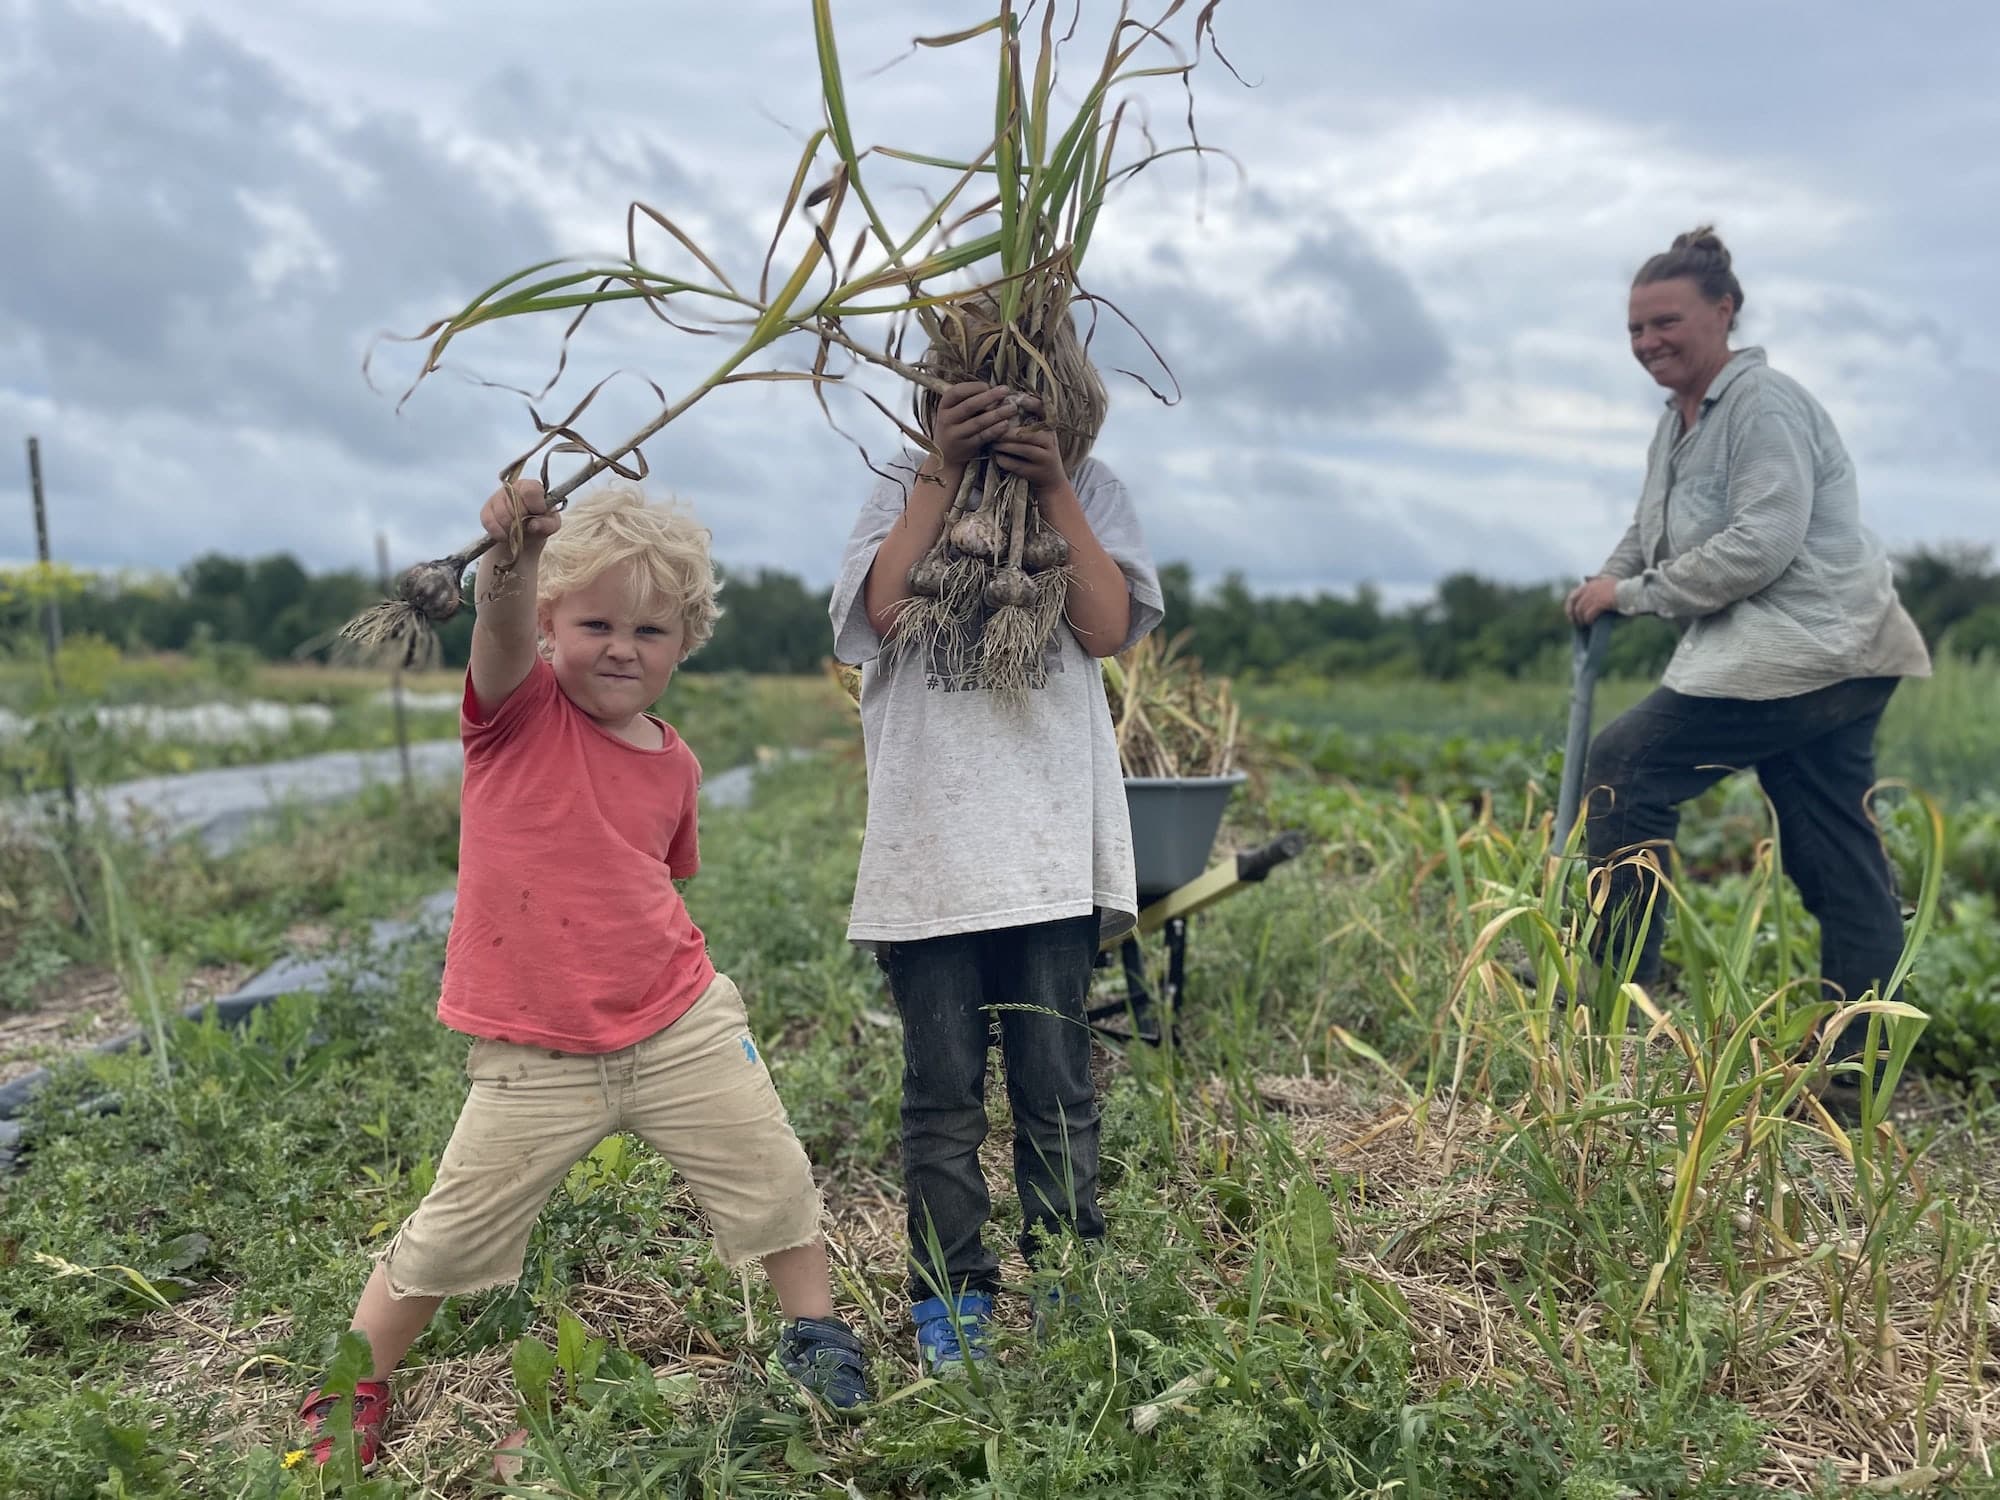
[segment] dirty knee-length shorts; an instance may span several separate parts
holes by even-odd
[[[469,1092],[431,1190],[380,1255],[394,1295],[465,1295],[518,1281],[534,1221],[570,1168],[608,1135],[629,1130],[659,1151],[686,1180],[707,1217],[718,1253],[731,1266],[809,1243],[819,1235],[823,1200],[752,1035],[741,994],[720,974],[693,1007],[667,1028],[627,1048],[607,1054],[571,1054],[492,1040],[475,1040],[468,1056]]]

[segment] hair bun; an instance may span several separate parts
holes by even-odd
[[[1651,256],[1634,277],[1633,287],[1680,279],[1691,280],[1708,303],[1719,304],[1725,297],[1732,303],[1731,330],[1745,302],[1742,286],[1733,270],[1731,254],[1711,225],[1703,225],[1674,237],[1671,248]]]
[[[1727,267],[1731,261],[1730,253],[1711,225],[1704,225],[1676,236],[1671,247],[1674,251],[1716,256],[1722,266]]]

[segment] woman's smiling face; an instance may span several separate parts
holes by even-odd
[[[1706,385],[1729,359],[1728,337],[1735,310],[1727,297],[1716,303],[1705,301],[1693,279],[1679,277],[1633,287],[1628,308],[1628,327],[1633,355],[1660,385],[1683,395]]]

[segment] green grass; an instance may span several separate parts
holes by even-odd
[[[172,1001],[198,972],[221,966],[262,967],[285,953],[288,930],[301,922],[345,930],[372,919],[401,913],[454,878],[457,834],[456,782],[422,785],[408,802],[386,784],[342,808],[279,807],[245,847],[229,855],[213,854],[191,835],[162,843],[88,821],[72,835],[52,813],[20,824],[0,844],[0,1014],[33,1009],[65,985],[115,970],[141,1021]],[[768,748],[851,737],[854,714],[827,678],[757,679],[733,675],[681,677],[669,690],[661,709],[684,734],[710,774],[754,760]],[[271,755],[392,742],[387,712],[366,702],[380,681],[369,674],[300,669],[272,670],[252,686],[259,696],[319,694],[341,712],[334,734],[239,746],[241,753]],[[201,760],[221,760],[221,749],[125,742],[104,746],[106,775],[181,769]],[[0,1052],[0,1063],[41,1057],[57,1044]],[[433,728],[455,736],[457,720],[446,716]]]
[[[60,714],[40,662],[27,657],[0,658],[0,705],[32,721],[25,736],[0,740],[0,796],[59,789],[66,759],[80,786],[101,786],[137,777],[269,762],[338,750],[387,750],[396,744],[395,709],[379,699],[389,686],[388,674],[311,665],[271,665],[228,649],[195,656],[124,656],[97,640],[66,641]],[[688,672],[679,675],[656,709],[679,728],[711,771],[741,764],[765,748],[814,744],[845,731],[852,714],[828,678]],[[228,742],[162,737],[97,724],[91,710],[146,705],[171,708],[253,701],[292,706],[316,704],[332,710],[332,723],[256,732]],[[462,674],[435,671],[410,678],[405,686],[417,704],[443,695],[453,706],[408,708],[405,731],[411,740],[456,738]]]
[[[47,839],[17,839],[0,848],[0,945],[9,973],[52,972],[68,964],[116,964],[116,929],[164,960],[188,966],[267,963],[283,951],[283,930],[300,921],[333,919],[359,921],[396,912],[450,881],[456,864],[456,787],[425,787],[407,801],[393,788],[379,786],[338,809],[277,808],[268,823],[233,853],[217,854],[191,836],[162,843],[85,824],[71,844],[55,828]]]
[[[776,1399],[757,1371],[776,1311],[760,1281],[739,1286],[708,1255],[699,1218],[663,1163],[636,1145],[578,1169],[538,1226],[519,1287],[449,1304],[417,1346],[402,1399],[427,1415],[359,1496],[488,1494],[473,1477],[498,1434],[525,1417],[533,1438],[516,1494],[784,1496],[1722,1496],[1786,1475],[1772,1443],[1803,1429],[1826,1450],[1783,1486],[1795,1494],[1843,1494],[1859,1471],[1819,1399],[1857,1403],[1880,1450],[1971,1477],[1966,1389],[1982,1378],[1984,1301],[1997,1276],[1977,1162],[1990,1136],[1910,1177],[1874,1138],[1847,1145],[1775,1113],[1782,1086],[1704,1117],[1694,1063],[1610,1034],[1563,1026],[1548,998],[1581,919],[1528,827],[1459,817],[1448,804],[1290,778],[1240,814],[1245,837],[1297,823],[1316,835],[1306,859],[1198,920],[1179,1046],[1131,1055],[1107,1082],[1104,1186],[1112,1254],[1065,1271],[1081,1311],[1043,1346],[1010,1335],[996,1376],[971,1384],[918,1384],[901,1306],[893,1164],[900,1051],[875,969],[841,940],[865,791],[852,760],[837,758],[772,771],[752,809],[704,818],[704,869],[688,896],[719,965],[741,982],[779,1084],[837,1211],[841,1303],[868,1334],[880,1409],[856,1429],[820,1428]],[[288,1408],[330,1366],[369,1256],[427,1187],[463,1093],[464,1044],[433,1021],[436,953],[406,952],[392,987],[287,1001],[238,1034],[181,1026],[166,1084],[136,1055],[68,1075],[37,1109],[27,1163],[0,1212],[0,1494],[313,1496],[320,1478],[284,1466]],[[1691,891],[1677,945],[1709,927],[1718,975],[1679,1025],[1719,1084],[1777,1064],[1714,1065],[1735,1030],[1775,1038],[1778,1020],[1749,1011],[1796,959],[1796,938],[1761,940],[1785,912],[1755,861]],[[1515,907],[1547,911],[1564,938],[1549,945],[1517,917],[1518,952],[1488,954],[1481,929]],[[1886,1311],[1903,1331],[1894,1375],[1883,1369],[1876,1332]],[[1019,1210],[1003,1193],[994,1233],[1007,1236]],[[77,1112],[111,1090],[117,1114]]]
[[[0,1187],[0,1494],[46,1497],[600,1495],[860,1496],[1695,1496],[1852,1493],[1865,1432],[1873,1475],[1936,1468],[1940,1494],[1984,1494],[1970,1412],[1984,1383],[1993,1285],[1992,1123],[1977,1107],[2000,1062],[2000,802],[1965,796],[1945,804],[1943,848],[1921,803],[1902,798],[1888,828],[1910,894],[1928,893],[1908,995],[1931,1019],[1891,1021],[1894,1053],[1976,1085],[1943,1121],[1845,1137],[1784,1111],[1812,925],[1761,853],[1762,806],[1740,777],[1689,810],[1670,955],[1688,975],[1651,1047],[1625,1028],[1631,999],[1606,986],[1559,1011],[1590,916],[1545,858],[1559,691],[1330,686],[1294,700],[1293,768],[1235,807],[1231,838],[1307,828],[1308,855],[1196,921],[1188,1002],[1176,1044],[1119,1058],[1107,1074],[1103,1186],[1111,1254],[1061,1271],[1081,1309],[1041,1346],[1010,1333],[999,1372],[974,1384],[919,1383],[907,1355],[895,1169],[900,1043],[876,970],[842,939],[864,805],[850,712],[824,683],[682,678],[665,707],[713,772],[771,745],[831,739],[839,752],[767,774],[752,808],[704,815],[704,868],[688,896],[718,964],[741,983],[783,1096],[835,1206],[839,1301],[867,1335],[880,1408],[856,1429],[822,1428],[781,1402],[759,1374],[776,1310],[764,1286],[724,1274],[684,1188],[643,1147],[607,1148],[574,1172],[538,1225],[518,1287],[448,1304],[412,1353],[394,1462],[368,1482],[285,1468],[297,1398],[326,1372],[353,1374],[345,1323],[372,1254],[427,1189],[462,1097],[465,1042],[434,1022],[437,951],[415,944],[389,964],[392,983],[282,1001],[240,1031],[161,1022],[155,1049],[64,1068],[32,1112],[24,1170]],[[60,866],[45,847],[15,846],[0,871],[0,1006],[86,961],[167,990],[194,963],[272,957],[288,924],[309,918],[346,930],[448,882],[457,841],[454,797],[442,787],[405,806],[392,791],[284,822],[231,858],[96,839]],[[1951,665],[1900,695],[1883,762],[1958,777],[1993,731],[1982,683]],[[511,1492],[478,1480],[496,1438],[519,1420],[531,1427],[528,1466]],[[329,687],[304,671],[259,684],[261,696]],[[1019,1207],[999,1195],[995,1238],[1010,1238]]]
[[[1309,679],[1240,686],[1245,715],[1274,728],[1280,747],[1326,773],[1373,783],[1420,779],[1435,767],[1449,770],[1475,760],[1501,785],[1513,785],[1516,773],[1549,763],[1566,735],[1570,689],[1565,681],[1481,679],[1453,682]],[[2000,760],[2000,656],[1971,660],[1945,653],[1938,658],[1933,678],[1903,683],[1892,700],[1877,744],[1880,775],[1904,779],[1940,798],[1957,799],[1989,792]],[[1594,723],[1598,730],[1653,689],[1653,681],[1614,680],[1599,684],[1594,695]]]

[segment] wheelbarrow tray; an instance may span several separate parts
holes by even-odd
[[[1087,1007],[1086,1019],[1102,1037],[1158,1043],[1163,1039],[1154,1003],[1161,1001],[1170,1019],[1185,988],[1185,951],[1189,919],[1217,901],[1263,879],[1275,867],[1298,855],[1306,845],[1303,832],[1291,829],[1262,847],[1239,851],[1211,865],[1212,851],[1229,799],[1248,776],[1240,772],[1221,776],[1125,779],[1140,910],[1133,929],[1100,945],[1099,963],[1109,960],[1111,948],[1121,949],[1127,996],[1121,1001]],[[1147,982],[1139,939],[1164,929],[1168,961],[1162,991],[1156,998]],[[1107,1030],[1102,1023],[1122,1013],[1134,1025],[1130,1038]]]
[[[1137,891],[1143,905],[1186,885],[1206,870],[1227,804],[1237,788],[1248,779],[1243,771],[1224,775],[1180,778],[1125,778]]]

